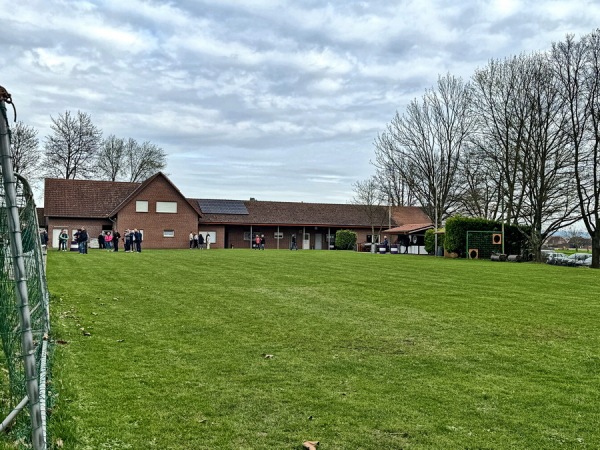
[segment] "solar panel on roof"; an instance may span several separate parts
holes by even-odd
[[[206,214],[224,214],[245,215],[249,214],[247,209],[243,201],[237,200],[204,199],[200,199],[198,202],[201,211]]]

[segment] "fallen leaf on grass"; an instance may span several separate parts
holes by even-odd
[[[123,339],[119,339],[116,341],[120,343],[126,341]]]
[[[87,332],[88,331],[83,331],[83,336],[91,336],[91,333]]]
[[[263,354],[263,357],[266,359],[270,359],[274,358],[274,355],[270,354]]]
[[[64,444],[63,442],[62,439],[58,438],[55,443],[57,448],[61,448],[65,445]]]
[[[55,341],[57,344],[64,345],[68,344],[68,341],[62,340],[61,341],[60,339]]]
[[[306,441],[303,443],[303,447],[308,450],[316,450],[316,448],[319,444],[319,441]]]

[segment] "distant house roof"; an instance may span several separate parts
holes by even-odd
[[[396,227],[385,230],[383,231],[392,234],[409,234],[427,230],[433,228],[433,223],[421,223],[419,224],[406,224]]]
[[[44,205],[44,216],[51,217],[106,218],[112,212],[116,205],[120,204],[139,187],[142,183],[117,182],[105,181],[62,179],[45,178]]]
[[[372,226],[368,212],[364,206],[351,204],[296,203],[288,202],[260,201],[253,200],[242,201],[248,214],[228,214],[210,213],[202,210],[202,205],[208,204],[207,199],[190,199],[198,204],[202,212],[202,222],[215,224],[264,225],[284,225],[366,227]],[[391,221],[393,225],[399,225],[405,223],[418,223],[430,222],[428,217],[420,207],[393,207]],[[380,207],[377,213],[383,226],[388,226],[388,207]]]
[[[567,239],[561,236],[551,236],[545,241],[546,245],[553,246],[557,246],[561,245],[563,246],[567,244],[568,243]]]

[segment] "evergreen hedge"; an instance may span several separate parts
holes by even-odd
[[[501,233],[502,229],[502,223],[498,221],[494,221],[480,218],[472,218],[460,216],[455,216],[446,220],[444,246],[446,252],[455,253],[460,257],[466,257],[467,231],[488,231]],[[504,224],[504,250],[505,254],[514,254],[527,256],[529,252],[529,244],[527,236],[529,235],[529,227]]]
[[[430,229],[425,232],[425,238],[424,236],[425,244],[425,249],[428,254],[435,254],[435,229]],[[444,247],[445,234],[438,234],[438,247]]]
[[[357,240],[357,235],[355,232],[345,229],[347,230],[337,230],[335,240],[335,245],[336,249],[343,250],[354,250]]]

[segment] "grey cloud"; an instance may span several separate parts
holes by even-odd
[[[373,140],[395,113],[436,83],[437,75],[448,71],[467,79],[476,67],[485,65],[489,59],[549,48],[552,40],[561,40],[567,32],[581,34],[591,31],[600,19],[600,6],[584,0],[544,2],[418,1],[291,1],[257,0],[253,2],[180,0],[172,3],[110,0],[101,3],[39,1],[11,3],[11,15],[4,23],[0,43],[5,61],[1,83],[12,92],[22,120],[38,128],[42,139],[49,131],[50,117],[68,110],[85,110],[105,133],[153,141],[169,154],[167,172],[184,194],[191,197],[256,198],[277,200],[346,202],[352,198],[352,181],[366,178],[374,171],[370,165]],[[0,0],[0,5],[8,8],[6,0]]]

